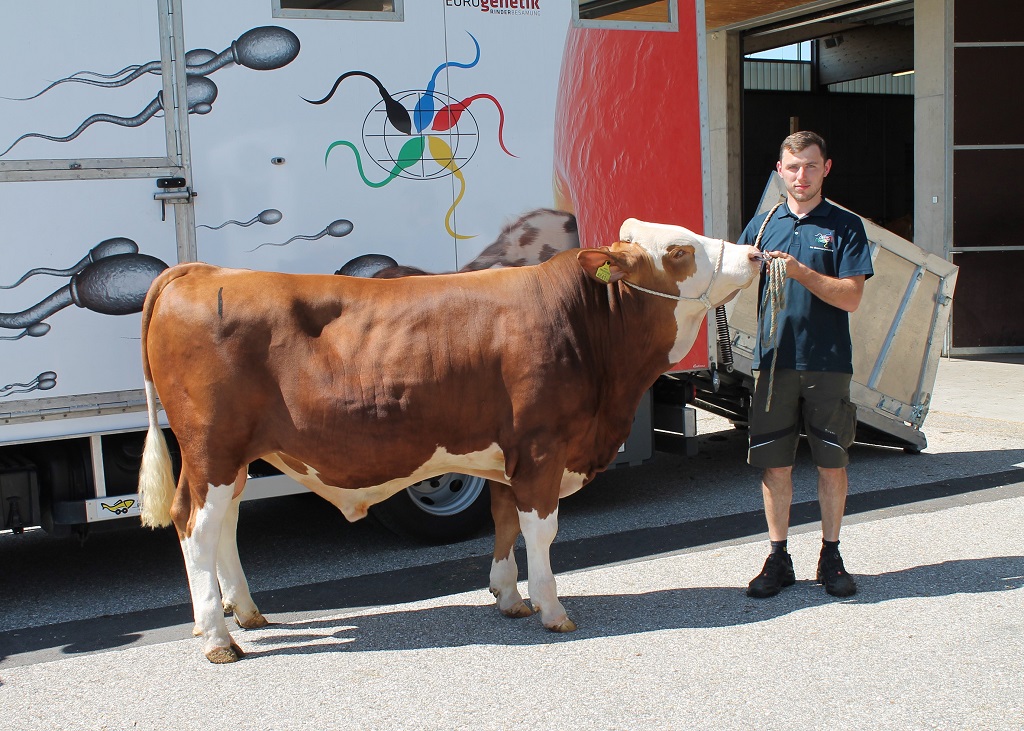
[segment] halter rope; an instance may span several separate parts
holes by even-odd
[[[769,346],[773,349],[772,361],[769,370],[769,380],[765,411],[767,412],[771,405],[777,356],[777,322],[778,314],[785,306],[784,286],[786,275],[786,261],[778,258],[765,258],[767,279],[762,300],[758,322],[759,333],[763,331],[763,323],[765,315],[765,307],[771,304],[771,319],[769,333],[767,341],[764,345]],[[765,228],[777,209],[783,204],[780,200],[769,212],[762,224],[753,245],[760,250],[761,241]]]
[[[715,265],[711,278],[704,292],[699,297],[686,297],[679,295],[673,295],[649,289],[622,279],[623,283],[633,289],[646,293],[677,301],[700,301],[708,311],[712,308],[709,297],[710,291],[716,279],[721,268],[725,247],[725,241],[719,240],[720,246]]]

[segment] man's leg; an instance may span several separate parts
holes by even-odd
[[[819,468],[818,494],[822,520],[822,530],[823,544],[816,574],[817,581],[822,584],[830,595],[845,597],[856,594],[856,583],[846,570],[839,549],[839,537],[848,488],[846,468]]]
[[[821,510],[823,544],[817,571],[817,579],[831,595],[845,597],[856,593],[856,583],[846,570],[839,549],[839,538],[848,489],[846,466],[849,460],[848,450],[854,440],[856,431],[856,408],[850,401],[849,391],[850,375],[837,373],[804,373],[802,380],[802,392],[804,396],[804,421],[813,457],[819,471],[818,488],[819,505]]]
[[[793,491],[792,476],[792,467],[765,468],[762,478],[762,490],[770,541],[783,541],[787,540]]]
[[[839,468],[835,469],[819,467],[818,496],[822,519],[822,532],[823,540],[830,542],[838,542],[848,489],[847,473],[846,468]]]
[[[763,469],[761,483],[766,518],[771,544],[771,551],[761,571],[748,585],[747,596],[759,598],[771,597],[795,582],[792,560],[787,551],[787,539],[793,490],[792,481],[792,468],[798,443],[799,395],[799,373],[791,370],[781,370],[776,373],[770,410],[765,408],[768,401],[767,387],[770,379],[757,372],[751,406],[749,464]]]

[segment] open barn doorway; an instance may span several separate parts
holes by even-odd
[[[825,196],[907,239],[913,240],[914,186],[914,94],[913,1],[853,3],[743,31],[740,46],[743,70],[742,113],[742,209],[744,223],[754,215],[766,182],[777,161],[779,142],[793,130],[812,130],[824,136],[834,168],[825,188]]]

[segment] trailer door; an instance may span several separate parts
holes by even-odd
[[[145,423],[139,348],[140,305],[150,282],[163,267],[195,256],[187,131],[188,113],[208,110],[214,92],[201,76],[186,83],[179,0],[107,0],[102,3],[57,0],[47,3],[13,3],[3,7],[5,38],[0,48],[0,67],[19,70],[0,77],[0,244],[3,248],[0,292],[0,443],[96,431],[95,419],[71,416],[122,414],[115,428],[127,428]],[[123,415],[134,410],[136,424],[126,424]]]

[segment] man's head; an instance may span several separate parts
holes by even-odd
[[[777,170],[782,177],[791,202],[815,204],[819,201],[823,181],[830,171],[831,161],[827,156],[827,148],[824,139],[814,132],[802,131],[789,135],[781,144]]]

